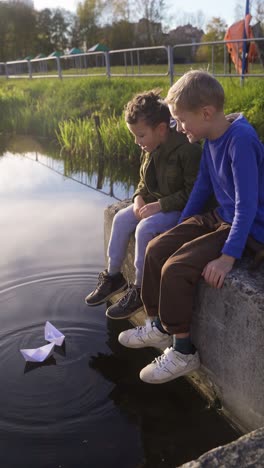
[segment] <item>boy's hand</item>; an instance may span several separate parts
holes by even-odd
[[[144,206],[139,210],[140,216],[143,220],[143,218],[147,218],[152,215],[156,213],[161,211],[161,208],[159,202],[155,202],[147,204]]]
[[[141,219],[140,210],[145,204],[144,200],[141,195],[139,195],[135,197],[134,201],[133,210],[135,217],[139,220]]]
[[[210,262],[206,265],[202,273],[202,275],[207,283],[211,286],[215,288],[221,288],[224,282],[225,276],[226,278],[227,273],[231,271],[236,258],[223,254],[222,253],[221,257]]]

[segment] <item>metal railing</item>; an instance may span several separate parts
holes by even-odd
[[[64,55],[60,57],[61,71],[62,76],[66,78],[67,77],[93,76],[107,76],[107,63],[108,61],[107,52],[100,52],[92,52],[70,55]]]
[[[123,77],[121,76],[135,77],[146,76],[144,77],[153,76],[168,76],[170,72],[171,46],[153,46],[151,47],[146,47],[123,49],[109,51],[109,56],[111,64],[115,65],[114,60],[117,56],[116,62],[123,67],[124,71],[122,72],[111,72],[109,63],[109,71],[108,75],[110,76]],[[163,73],[151,72],[145,72],[143,67],[146,61],[149,62],[152,57],[152,62],[156,63],[155,62],[156,55],[154,53],[159,51],[160,60],[166,64],[167,69]]]
[[[235,71],[234,64],[232,67],[232,73],[227,71],[227,63],[228,53],[226,45],[231,43],[242,45],[240,44],[246,43],[263,42],[264,38],[250,38],[248,39],[230,40],[226,41],[198,42],[174,45],[173,48],[174,51],[186,47],[201,48],[207,46],[211,46],[211,73],[215,76],[222,77],[226,77],[232,75],[232,77],[237,77],[241,78],[248,77],[264,77],[264,71],[261,73],[238,73]],[[223,71],[219,73],[216,69],[215,50],[220,47],[224,48],[223,49]],[[181,76],[183,73],[176,73],[174,69],[174,76]],[[239,50],[237,50],[237,58],[239,58]],[[251,62],[251,68],[253,65]]]
[[[239,77],[243,83],[245,77],[264,77],[263,63],[259,59],[259,63],[251,64],[248,73],[241,74],[237,73],[234,66],[230,61],[226,45],[233,43],[242,44],[251,42],[256,43],[260,41],[264,42],[264,37],[256,38],[222,41],[185,43],[172,46],[157,46],[112,50],[108,52],[90,52],[79,54],[48,57],[35,59],[4,62],[0,62],[0,75],[9,78],[57,78],[105,76],[109,78],[114,77],[164,77],[168,76],[172,85],[175,76],[180,76],[191,68],[206,68],[217,77]],[[197,59],[197,50],[201,51],[205,47],[210,48],[210,62]],[[219,49],[223,49],[219,61]]]

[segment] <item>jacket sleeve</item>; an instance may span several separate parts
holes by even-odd
[[[180,156],[181,166],[183,178],[182,188],[174,193],[164,197],[160,198],[159,201],[162,211],[166,212],[175,210],[182,211],[184,208],[187,202],[198,174],[201,159],[202,149],[199,144],[190,144],[188,143],[183,145],[180,149]]]
[[[146,153],[142,152],[141,157],[140,173],[140,177],[139,182],[135,191],[132,197],[132,201],[134,202],[135,197],[139,195],[141,195],[145,202],[155,201],[155,198],[151,196],[145,182],[144,172],[146,165],[147,167],[149,157],[150,157],[149,153]]]

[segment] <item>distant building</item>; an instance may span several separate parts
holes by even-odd
[[[178,26],[177,28],[170,31],[165,35],[163,37],[164,42],[171,45],[190,44],[199,43],[201,40],[204,33],[203,30],[199,29],[189,24],[182,26]],[[197,50],[197,46],[185,46],[178,48],[174,48],[174,63],[187,63],[192,62],[196,54]]]
[[[9,0],[9,3],[21,3],[31,8],[34,8],[34,1],[32,0]]]
[[[167,35],[167,42],[171,44],[171,45],[189,43],[196,42],[200,42],[202,37],[204,33],[204,31],[195,27],[190,24],[187,24],[183,26],[179,26],[175,29],[170,31]]]
[[[162,26],[161,22],[157,22],[151,21],[150,20],[146,18],[142,18],[136,23],[131,23],[135,25],[134,26],[135,37],[137,38],[137,42],[139,43],[151,45],[157,45],[160,41],[162,37]]]

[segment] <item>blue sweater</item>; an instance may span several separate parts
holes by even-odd
[[[241,114],[220,138],[211,141],[206,140],[204,146],[200,168],[197,179],[186,206],[179,221],[180,222],[187,217],[201,213],[208,198],[214,193],[219,206],[216,211],[222,219],[231,225],[230,232],[221,252],[239,259],[242,254],[249,234],[259,242],[264,243],[264,147],[253,128]]]

